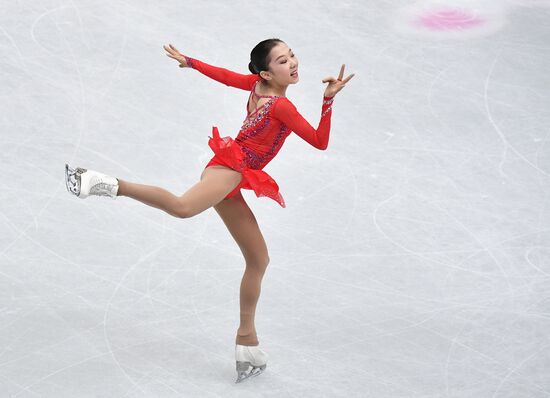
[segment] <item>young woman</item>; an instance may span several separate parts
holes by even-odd
[[[240,325],[237,331],[235,351],[238,377],[237,382],[260,373],[266,368],[267,356],[260,348],[254,322],[256,305],[260,294],[262,279],[269,261],[268,250],[256,219],[241,193],[241,188],[253,190],[257,197],[263,196],[271,198],[285,208],[285,203],[277,184],[263,169],[275,156],[290,133],[294,132],[314,147],[323,150],[328,147],[333,98],[355,74],[343,78],[345,65],[342,65],[338,78],[328,77],[322,80],[327,85],[323,97],[320,121],[317,129],[313,128],[300,114],[285,94],[288,85],[298,83],[298,60],[293,51],[281,40],[274,38],[259,42],[252,51],[249,66],[250,74],[241,74],[205,63],[182,54],[172,45],[164,46],[168,56],[178,61],[180,67],[192,68],[209,77],[226,85],[250,91],[244,123],[235,139],[220,136],[217,128],[213,126],[213,134],[208,143],[214,154],[203,170],[200,181],[178,197],[163,188],[129,182],[94,171],[65,165],[67,190],[82,199],[91,195],[108,196],[114,199],[118,196],[125,196],[162,210],[173,216],[183,218],[192,217],[211,207],[215,209],[242,251],[246,265],[240,288]]]

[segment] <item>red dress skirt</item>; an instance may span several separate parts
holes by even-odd
[[[254,191],[257,197],[268,197],[274,200],[284,208],[286,207],[285,201],[279,192],[279,188],[275,180],[262,170],[249,168],[246,162],[246,156],[238,144],[230,136],[220,137],[217,127],[213,127],[213,135],[209,140],[208,144],[215,154],[205,167],[206,168],[212,165],[222,165],[242,173],[242,177],[241,182],[223,199],[228,199],[236,195],[242,189],[249,189]]]

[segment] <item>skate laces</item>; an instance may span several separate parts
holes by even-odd
[[[91,186],[90,191],[101,195],[108,196],[113,196],[113,190],[116,186],[116,184],[111,183],[107,181],[109,179],[108,176],[98,175],[94,175]]]

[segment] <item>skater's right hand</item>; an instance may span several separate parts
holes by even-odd
[[[182,54],[171,44],[169,44],[169,46],[164,45],[163,48],[168,52],[167,56],[172,58],[176,60],[180,63],[179,67],[183,68],[184,67],[189,67],[183,54]]]
[[[353,73],[344,79],[343,78],[344,71],[345,67],[345,63],[341,67],[339,75],[337,79],[333,77],[328,77],[322,80],[323,84],[328,82],[330,84],[326,87],[324,95],[328,97],[332,97],[337,94],[356,73]]]

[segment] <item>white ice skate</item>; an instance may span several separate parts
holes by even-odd
[[[116,199],[119,186],[118,181],[116,178],[91,170],[89,170],[77,167],[76,169],[71,168],[67,163],[65,166],[65,177],[67,190],[78,197],[84,199],[91,195],[102,196],[107,196]]]
[[[236,382],[237,383],[260,374],[266,369],[268,355],[257,346],[245,346],[237,344],[235,348],[236,368],[238,375]],[[250,367],[251,367],[251,371],[247,372]]]

